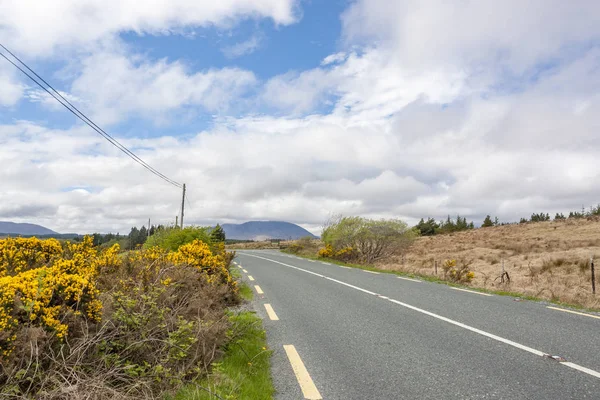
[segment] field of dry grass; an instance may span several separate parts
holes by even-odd
[[[600,257],[600,219],[555,221],[484,228],[452,234],[418,238],[403,258],[399,256],[377,266],[383,269],[401,270],[426,275],[434,275],[434,263],[437,259],[438,266],[449,259],[470,263],[470,270],[475,271],[475,277],[471,285],[476,287],[515,292],[527,295],[595,308],[600,308],[600,294],[593,296],[591,290],[591,270],[589,260],[592,255],[597,261]],[[510,277],[510,283],[501,283],[498,277],[502,274],[502,262]],[[597,289],[600,293],[598,274],[600,262],[596,262]],[[442,277],[443,271],[438,267],[438,276]]]
[[[248,242],[242,243],[228,244],[224,247],[229,250],[237,250],[235,249],[243,250],[247,250],[254,249],[252,250],[261,249],[278,249],[280,248],[278,243],[273,243],[270,241],[259,241],[255,242]]]

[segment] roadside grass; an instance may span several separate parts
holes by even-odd
[[[600,309],[586,307],[581,305],[563,302],[555,299],[545,299],[513,291],[499,290],[469,286],[450,281],[434,276],[415,273],[411,273],[395,270],[380,269],[369,265],[362,265],[343,262],[342,261],[315,256],[282,251],[286,253],[295,255],[303,258],[326,262],[338,265],[380,273],[412,278],[435,283],[442,284],[453,287],[462,288],[483,293],[493,294],[502,296],[513,297],[536,302],[547,302],[564,307],[591,312],[600,312]]]
[[[251,301],[253,297],[253,292],[249,285],[242,281],[239,285],[239,293],[242,298],[247,301]]]
[[[182,388],[171,400],[269,400],[273,399],[274,391],[270,369],[270,358],[273,352],[267,349],[266,334],[262,326],[262,320],[253,311],[243,311],[239,312],[231,312],[229,317],[233,327],[228,333],[229,341],[224,349],[225,353],[221,360],[212,364],[212,369],[207,377],[196,384],[189,384]],[[240,294],[245,300],[250,301],[253,297],[253,292],[247,284],[238,279]],[[238,277],[242,276],[236,268],[232,268],[233,275]]]

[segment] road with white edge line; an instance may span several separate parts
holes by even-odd
[[[384,273],[377,273],[299,258],[275,251],[239,251],[235,261],[248,282],[251,273],[257,312],[263,317],[269,345],[273,351],[272,372],[278,400],[301,399],[600,399],[600,315],[573,310],[539,302],[515,301],[514,297],[493,295]]]

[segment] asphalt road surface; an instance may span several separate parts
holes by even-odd
[[[446,285],[405,279],[389,274],[378,274],[316,261],[310,261],[274,251],[239,251],[236,261],[247,282],[255,291],[255,308],[263,318],[269,345],[273,349],[272,372],[278,399],[491,399],[600,399],[600,316],[592,313],[573,313],[550,304],[516,300],[510,296],[489,295],[456,289]]]

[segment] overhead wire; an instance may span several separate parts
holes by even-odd
[[[39,75],[0,42],[0,46],[29,71],[44,83],[47,87],[44,86],[26,71],[6,56],[4,53],[0,52],[1,56],[18,69],[64,107],[89,126],[113,145],[150,172],[169,183],[179,188],[183,188],[183,185],[161,173],[161,172],[155,169],[101,128],[70,102]],[[52,90],[51,92],[48,88]]]

